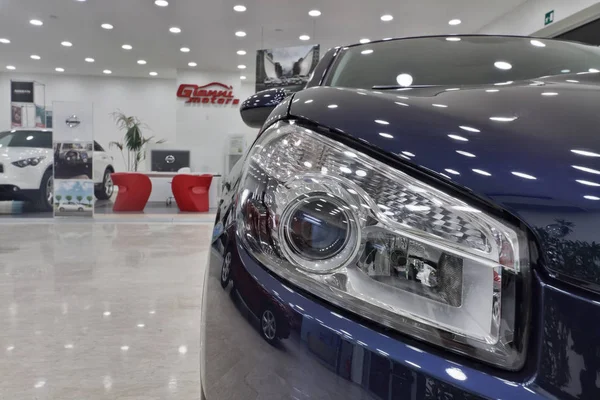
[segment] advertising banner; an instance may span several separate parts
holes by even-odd
[[[256,92],[267,89],[280,87],[292,92],[302,90],[308,81],[311,74],[314,70],[320,58],[320,45],[294,46],[293,47],[257,50],[256,73]]]
[[[25,82],[11,81],[11,103],[34,103],[34,82]]]
[[[11,126],[14,127],[22,127],[23,123],[23,118],[22,107],[17,105],[12,105],[11,108]]]
[[[93,105],[88,103],[60,102],[53,102],[53,118],[56,122],[53,128],[54,170],[54,215],[60,217],[93,217],[94,210],[93,151],[94,147],[93,138]]]

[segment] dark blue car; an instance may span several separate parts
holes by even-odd
[[[258,138],[224,183],[203,297],[202,388],[208,400],[227,399],[600,399],[600,48],[575,43],[518,37],[454,36],[392,40],[332,49],[320,61],[305,90],[288,96],[280,88],[258,93],[243,104],[241,114],[248,125],[261,128]]]

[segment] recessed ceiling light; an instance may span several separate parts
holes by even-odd
[[[244,37],[246,36],[246,32],[242,31],[239,31],[235,32],[235,35],[238,37]]]
[[[306,41],[310,39],[310,36],[306,35],[302,35],[298,38],[301,40]]]
[[[362,44],[370,43],[370,39],[366,38],[363,38],[362,40],[361,38],[359,42]]]
[[[186,53],[190,52],[190,48],[184,47],[183,47],[179,50],[182,52]]]
[[[496,61],[494,64],[495,67],[502,70],[508,70],[512,69],[512,65],[510,63],[503,61]]]
[[[128,44],[124,44],[123,46],[122,44],[122,48],[125,50],[132,50],[133,47],[132,46]]]
[[[5,67],[7,68],[6,69],[10,70],[14,70],[17,68],[11,65],[9,65]]]
[[[153,71],[148,74],[151,76],[157,76],[158,74],[159,73]]]
[[[140,65],[146,65],[147,63],[147,61],[145,60],[139,60],[136,62]]]
[[[4,38],[0,38],[0,43],[4,44],[8,44],[12,42],[8,39]]]
[[[105,74],[112,74],[112,71],[107,69],[102,72]]]
[[[459,19],[453,19],[448,22],[449,25],[457,25],[461,24],[462,21]]]
[[[248,53],[244,50],[238,50],[237,53],[239,55],[245,55]]]
[[[62,43],[61,41],[61,45],[65,47],[72,47],[73,45],[72,43],[67,41],[63,41]]]
[[[238,67],[236,68],[241,69],[246,69],[246,65],[238,65]]]
[[[34,60],[39,60],[42,58],[38,55],[31,55],[30,58]]]
[[[195,62],[189,62],[188,65],[190,67],[196,67],[197,65],[197,63]]]
[[[65,72],[65,69],[60,67],[54,69],[56,70],[54,71],[59,72]]]
[[[312,10],[308,12],[309,16],[316,17],[317,17],[321,15],[321,12],[318,10]]]
[[[164,0],[155,0],[155,5],[161,7],[165,7],[169,5],[168,1]]]
[[[181,28],[177,27],[172,27],[168,30],[172,33],[177,34],[182,32]]]
[[[242,76],[244,75],[240,76],[241,81],[242,80],[246,80],[247,79],[246,76]]]
[[[89,63],[91,63],[95,62],[95,59],[93,58],[85,58],[85,61]]]
[[[248,9],[243,5],[237,5],[233,7],[234,11],[239,12],[244,12]]]
[[[108,23],[104,23],[100,26],[104,29],[108,30],[112,30],[114,28],[113,25],[112,25]]]
[[[386,14],[381,16],[381,20],[385,22],[388,22],[393,20],[393,16],[389,14]]]
[[[456,42],[461,41],[461,38],[457,37],[447,37],[446,40],[448,41],[452,41]]]
[[[33,19],[31,21],[30,19],[30,24],[37,26],[42,26],[43,24],[43,22],[41,20]]]

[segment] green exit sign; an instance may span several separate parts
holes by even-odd
[[[548,25],[552,23],[554,20],[554,10],[551,10],[545,14],[545,21],[544,25]]]

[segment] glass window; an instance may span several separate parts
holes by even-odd
[[[48,131],[36,131],[14,130],[0,133],[0,147],[26,147],[45,148],[52,149],[52,133]]]
[[[343,52],[328,80],[330,86],[372,89],[384,89],[388,87],[406,87],[424,85],[475,85],[534,79],[546,76],[582,72],[600,72],[600,48],[564,41],[515,37],[453,36],[406,39],[380,42],[350,47]]]
[[[95,141],[94,142],[94,151],[100,152],[104,152],[105,151],[100,144]]]

